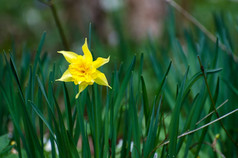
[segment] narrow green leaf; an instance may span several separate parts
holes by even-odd
[[[119,108],[120,108],[120,104],[125,92],[126,88],[127,85],[131,76],[131,74],[133,70],[135,65],[136,57],[134,57],[130,66],[127,72],[121,85],[116,99],[115,101],[114,108],[114,114],[118,114]],[[114,115],[114,119],[112,120],[116,120],[117,115]]]
[[[138,120],[137,110],[136,106],[136,102],[134,96],[132,82],[132,78],[131,80],[130,87],[129,104],[129,111],[131,115],[130,116],[130,120],[132,128],[134,144],[132,145],[134,145],[133,149],[132,154],[135,154],[135,157],[139,157],[140,155],[140,150],[136,150],[139,149],[140,149],[140,140],[141,130],[139,129]]]
[[[232,92],[237,96],[238,96],[238,89],[233,86],[235,85],[233,85],[225,79],[222,79],[223,83],[224,81],[225,83]]]
[[[10,57],[10,67],[11,65],[12,72],[17,83],[20,95],[21,98],[24,103],[25,101],[22,89],[20,83],[16,68],[14,61],[13,62],[12,57]]]
[[[65,103],[65,107],[67,114],[67,120],[69,129],[69,133],[70,133],[72,137],[73,135],[73,124],[72,113],[70,101],[68,91],[66,86],[64,82],[63,83],[63,87],[64,97]]]
[[[94,117],[94,126],[95,126],[94,130],[95,134],[94,141],[95,157],[100,157],[100,139],[101,131],[100,133],[101,127],[100,128],[101,120],[101,115],[98,98],[98,89],[97,85],[93,85],[93,105],[92,109],[93,107]]]
[[[1,136],[0,137],[0,154],[3,150],[3,149],[7,147],[10,141],[8,137],[8,134],[6,134]]]
[[[31,101],[29,101],[31,106],[32,106],[33,109],[45,124],[49,130],[51,135],[54,136],[54,133],[51,127],[48,123],[43,114],[35,104]]]
[[[154,100],[152,112],[151,117],[149,128],[149,130],[147,136],[146,141],[143,148],[143,156],[145,157],[149,157],[149,158],[153,156],[154,151],[153,150],[157,144],[155,144],[156,142],[157,133],[159,120],[160,107],[162,102],[162,98],[161,96],[158,104],[159,105],[156,105],[156,97]],[[157,110],[155,114],[156,106],[157,108]]]
[[[141,83],[140,85],[142,73],[144,60],[144,54],[142,53],[141,55],[139,67],[138,74],[138,85],[137,83],[138,89],[138,93],[140,93],[140,91],[141,87],[140,89]]]
[[[148,97],[145,83],[143,76],[141,76],[142,88],[143,101],[144,113],[145,117],[146,127],[148,127],[149,119],[150,110]]]
[[[191,88],[196,82],[196,81],[202,77],[202,73],[200,70],[199,72],[192,76],[190,80],[187,81],[186,87],[184,91],[184,94],[182,98],[182,103],[188,94]],[[209,75],[220,72],[222,70],[220,67],[219,69],[215,69],[209,70],[206,71],[206,74]]]
[[[107,97],[105,109],[104,125],[104,141],[103,154],[103,158],[104,158],[108,157],[109,153],[109,128],[110,122],[109,118],[110,120],[109,116],[110,118],[109,103],[109,92],[107,89]]]
[[[165,73],[161,83],[156,93],[156,102],[165,84],[166,79],[171,67],[172,63],[172,62],[171,60],[167,69],[166,73]]]
[[[37,65],[40,60],[40,54],[42,51],[43,45],[45,40],[46,34],[46,32],[44,32],[42,36],[37,50],[34,62],[33,69],[33,79],[35,79],[35,77]]]
[[[81,109],[82,104],[83,106],[82,102],[83,100],[81,101],[82,97],[82,95],[80,100],[77,100],[77,105],[76,107],[78,112],[76,113],[78,113],[77,118],[77,120],[79,123],[82,136],[82,157],[88,157],[90,158],[91,157],[90,146],[89,148],[89,143],[87,135],[85,128],[84,122],[83,113]],[[83,94],[85,94],[84,91]],[[81,102],[81,105],[80,103]],[[84,103],[85,105],[85,102]]]
[[[172,116],[169,127],[169,141],[170,139],[169,148],[169,153],[168,151],[169,157],[176,157],[177,154],[176,149],[177,144],[177,140],[179,125],[179,116],[182,104],[182,97],[184,93],[185,82],[186,82],[187,77],[189,69],[190,68],[188,68],[184,76],[183,82],[181,84],[176,102],[175,108],[173,109]]]
[[[206,128],[203,128],[202,133],[199,140],[196,152],[195,151],[195,156],[197,157],[200,151],[201,147],[203,144],[203,142],[205,138],[206,134],[208,130],[208,127],[204,127]],[[219,90],[219,78],[217,81],[216,90],[213,98],[214,102],[215,105],[216,103]],[[208,117],[207,117],[205,121],[205,124],[209,123],[211,121],[212,115]],[[213,110],[214,110],[213,106],[211,104],[209,111],[209,113]]]
[[[187,118],[183,129],[183,133],[187,131],[187,129],[188,131],[191,125],[191,123],[195,114],[195,112],[196,112],[198,111],[194,111],[198,108],[194,105],[196,105],[198,98],[199,94],[197,94],[194,98],[192,104],[191,103],[192,108]],[[181,137],[177,146],[177,155],[181,147],[183,142],[185,139],[185,137],[182,137],[182,139]]]

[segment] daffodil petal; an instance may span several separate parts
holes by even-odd
[[[77,99],[79,95],[88,85],[86,82],[83,82],[79,84],[79,91],[76,96],[75,98]]]
[[[78,56],[79,55],[75,53],[70,51],[58,51],[58,53],[63,54],[63,55],[68,62],[71,63],[74,61],[72,60],[76,60]]]
[[[58,81],[70,82],[74,80],[73,79],[71,73],[70,74],[69,70],[66,70],[60,79],[55,80]]]
[[[83,46],[82,47],[83,52],[86,59],[91,62],[93,61],[92,55],[89,49],[88,48],[87,42],[87,38],[85,38],[85,42]]]
[[[105,64],[109,62],[110,58],[110,55],[108,58],[104,58],[98,57],[93,63],[94,68],[96,68],[100,67]]]
[[[97,70],[95,74],[97,76],[94,80],[97,84],[107,86],[110,88],[111,88],[109,85],[105,75],[103,75],[105,74]]]

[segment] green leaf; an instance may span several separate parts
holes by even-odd
[[[109,118],[110,120],[109,116],[110,118],[109,103],[109,92],[107,89],[107,97],[105,109],[104,124],[104,139],[103,154],[103,158],[106,158],[108,154],[109,148],[109,128],[110,122]]]
[[[70,133],[72,137],[73,135],[73,124],[72,113],[70,101],[68,91],[66,86],[64,82],[62,83],[63,85],[64,98],[65,102],[65,107],[67,114],[67,121],[69,129],[69,133]]]
[[[81,107],[84,103],[85,105],[85,101],[83,98],[82,100],[83,96],[82,94],[81,97],[81,98],[77,100],[77,104],[76,106],[78,115],[77,116],[77,121],[79,122],[82,138],[82,157],[88,157],[90,158],[91,157],[90,146],[89,148],[89,143],[87,135],[85,128],[85,127],[84,121],[83,114]],[[84,92],[83,93],[86,97],[86,92]]]
[[[198,111],[196,111],[198,106],[197,106],[196,102],[197,104],[199,94],[197,94],[194,98],[192,104],[191,103],[192,108],[187,118],[183,129],[183,133],[187,131],[188,130],[190,130],[191,123],[195,115],[197,115],[194,113]],[[185,139],[185,137],[182,137],[182,139],[181,137],[177,146],[177,152],[178,150],[177,155],[181,147],[183,142]]]
[[[25,103],[24,95],[22,89],[18,75],[17,71],[16,66],[12,58],[12,56],[10,56],[10,64],[12,71],[13,74],[18,86],[17,86],[19,90],[20,94],[20,96],[23,102]]]
[[[33,109],[45,124],[49,130],[51,135],[54,136],[54,134],[52,127],[51,127],[46,119],[43,114],[38,108],[31,100],[30,103]],[[56,139],[54,137],[52,138]]]
[[[143,103],[144,110],[143,110],[144,112],[146,127],[148,127],[149,119],[150,110],[148,97],[145,83],[143,76],[141,76],[142,87],[142,91]]]
[[[8,134],[6,134],[1,136],[0,137],[0,154],[3,150],[3,149],[7,147],[10,141],[8,137]]]
[[[115,101],[114,108],[114,118],[113,120],[115,121],[117,117],[118,112],[120,107],[120,104],[125,92],[127,84],[128,84],[130,78],[135,65],[136,57],[134,57],[130,66],[125,76],[121,85],[117,96]]]
[[[144,58],[144,54],[142,53],[141,55],[139,67],[138,74],[138,84],[137,85],[138,89],[138,93],[140,93],[140,84],[141,86],[140,82],[141,84],[141,79],[143,68]]]
[[[40,60],[40,54],[42,51],[43,45],[45,40],[46,34],[46,32],[44,32],[42,36],[37,50],[34,62],[33,69],[33,82],[34,82],[36,71],[37,65]]]
[[[177,144],[177,140],[179,125],[179,116],[182,104],[182,97],[184,93],[185,82],[186,82],[187,77],[189,69],[190,68],[188,68],[184,76],[183,82],[181,84],[176,102],[175,108],[173,109],[172,116],[169,127],[169,141],[170,139],[169,148],[169,157],[176,157],[177,155],[176,148]]]
[[[156,102],[158,98],[161,93],[162,90],[165,84],[166,79],[171,67],[172,63],[172,62],[171,60],[167,69],[166,73],[165,73],[161,83],[156,93]]]
[[[238,89],[233,86],[235,85],[233,85],[225,79],[223,79],[221,80],[225,82],[225,83],[232,92],[237,96],[238,96]]]
[[[154,151],[153,149],[154,149],[157,144],[154,143],[156,143],[156,139],[158,132],[157,134],[159,120],[159,116],[160,108],[162,101],[162,96],[159,101],[159,102],[158,106],[156,106],[156,100],[155,98],[154,100],[153,107],[151,117],[149,128],[148,135],[147,133],[146,141],[143,147],[143,157],[149,157],[149,158],[153,155]],[[157,108],[157,112],[156,110],[156,107],[158,107]],[[156,115],[155,116],[155,111],[156,113]]]
[[[132,79],[131,82],[130,87],[129,104],[129,111],[131,115],[130,116],[130,120],[132,128],[134,144],[132,145],[134,145],[132,153],[135,154],[135,157],[139,157],[140,155],[140,150],[137,149],[140,149],[140,141],[141,129],[139,129],[139,125],[137,112],[136,103],[133,92]]]
[[[186,87],[184,91],[184,94],[182,98],[182,102],[184,102],[185,99],[189,92],[191,88],[196,82],[196,81],[202,77],[202,73],[200,70],[199,72],[192,76],[190,80],[187,81]],[[222,69],[220,68],[216,69],[208,70],[207,69],[206,74],[209,75],[220,72]]]
[[[205,138],[206,135],[208,131],[208,127],[204,127],[206,128],[203,128],[202,133],[199,139],[198,146],[197,144],[197,149],[195,153],[196,158],[197,157],[201,149],[201,147]],[[216,104],[217,98],[219,91],[219,79],[218,77],[215,93],[213,99],[214,101],[215,106]],[[206,118],[205,123],[206,124],[210,122],[212,117],[212,115],[210,115],[210,116]],[[209,113],[214,110],[214,108],[211,104],[210,106]]]

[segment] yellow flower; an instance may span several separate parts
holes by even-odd
[[[104,58],[98,57],[94,62],[92,56],[92,55],[89,49],[88,48],[87,42],[87,38],[85,38],[85,42],[82,48],[84,55],[79,55],[73,52],[67,51],[58,51],[58,53],[61,53],[70,64],[68,68],[64,73],[61,78],[56,80],[57,81],[72,82],[74,82],[75,85],[79,85],[79,91],[76,96],[77,99],[79,95],[88,85],[93,85],[94,81],[95,82],[100,85],[109,86],[107,87],[111,88],[109,85],[105,75],[101,72],[96,69],[98,68],[105,64],[109,62],[110,57],[106,58]]]

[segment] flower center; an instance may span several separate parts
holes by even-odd
[[[94,80],[93,73],[97,70],[92,66],[93,65],[84,60],[80,60],[80,61],[73,63],[70,64],[68,69],[72,76],[74,80],[74,83],[77,84],[81,82],[87,82],[89,84],[93,84]]]

